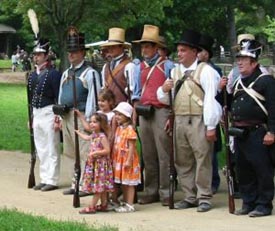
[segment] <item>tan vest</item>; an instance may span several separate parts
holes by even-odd
[[[200,82],[200,78],[201,72],[204,66],[208,64],[201,62],[197,67],[195,71],[192,71],[190,76],[186,78],[186,79],[180,88],[175,98],[174,109],[175,115],[202,115],[203,113],[203,105],[204,93],[202,88],[201,87]],[[185,74],[181,72],[180,67],[180,66],[177,66],[173,71],[172,75],[174,80],[181,79],[183,75]]]

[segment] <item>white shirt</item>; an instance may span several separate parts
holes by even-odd
[[[200,79],[200,83],[205,95],[204,96],[203,115],[204,123],[207,127],[207,130],[211,130],[216,128],[216,126],[219,122],[222,115],[222,109],[220,105],[216,100],[215,97],[217,93],[220,80],[220,76],[219,76],[218,72],[209,65],[205,65],[201,73]],[[157,97],[159,101],[167,105],[169,104],[169,98],[168,93],[163,92],[162,86],[157,89]],[[183,73],[188,70],[195,70],[199,64],[197,59],[191,66],[187,68],[180,64],[179,65],[182,74]],[[177,80],[175,76],[175,67],[172,71],[172,76],[175,84]]]

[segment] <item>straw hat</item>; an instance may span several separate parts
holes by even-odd
[[[143,31],[142,38],[139,40],[131,41],[134,43],[150,42],[155,43],[161,46],[159,39],[159,28],[157,26],[151,25],[144,25],[144,29]]]
[[[125,30],[121,28],[110,28],[109,30],[109,34],[107,42],[99,46],[104,47],[118,45],[122,45],[126,48],[130,48],[132,44],[125,42]]]
[[[167,42],[164,36],[159,36],[159,43],[161,48],[169,48],[167,46]]]
[[[236,50],[240,50],[241,48],[241,43],[242,41],[246,41],[255,40],[255,36],[251,34],[241,34],[237,36],[237,44],[231,47],[232,49]]]

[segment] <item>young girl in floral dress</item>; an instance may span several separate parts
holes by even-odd
[[[123,195],[123,202],[120,207],[116,208],[115,211],[120,213],[125,212],[134,212],[135,210],[134,206],[135,186],[139,184],[141,180],[139,160],[138,153],[136,146],[137,135],[133,127],[131,118],[133,110],[132,106],[125,102],[121,102],[114,110],[115,114],[115,118],[119,125],[116,130],[112,156],[113,160],[114,172],[114,179],[115,183],[120,184],[122,189]]]
[[[83,175],[82,190],[87,193],[94,193],[93,198],[90,206],[79,211],[80,214],[92,214],[97,212],[95,211],[107,211],[107,193],[113,191],[113,174],[111,161],[110,156],[110,147],[107,135],[109,129],[107,121],[107,116],[103,114],[99,113],[95,113],[91,116],[90,125],[91,135],[84,134],[77,130],[75,132],[83,139],[91,142],[90,146],[90,150],[87,158]],[[101,202],[101,204],[97,206],[99,199]]]

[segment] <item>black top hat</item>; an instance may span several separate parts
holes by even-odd
[[[81,50],[85,50],[85,37],[84,33],[79,33],[76,27],[71,26],[68,30],[67,45],[67,51],[70,52]]]
[[[257,60],[260,54],[261,54],[262,48],[262,44],[256,40],[248,40],[246,41],[242,41],[240,45],[241,45],[241,49],[240,50],[237,54],[236,57],[250,57]]]
[[[200,51],[201,49],[199,45],[200,38],[201,34],[195,31],[191,30],[187,29],[189,30],[185,30],[182,35],[180,40],[174,44],[177,44],[175,45],[181,44],[196,48]]]
[[[206,50],[209,54],[209,58],[212,58],[213,54],[212,49],[213,43],[214,45],[214,40],[211,36],[207,35],[201,35],[199,45],[202,49]]]
[[[48,39],[44,38],[41,38],[37,40],[33,50],[33,53],[48,53],[50,47],[50,43]]]

